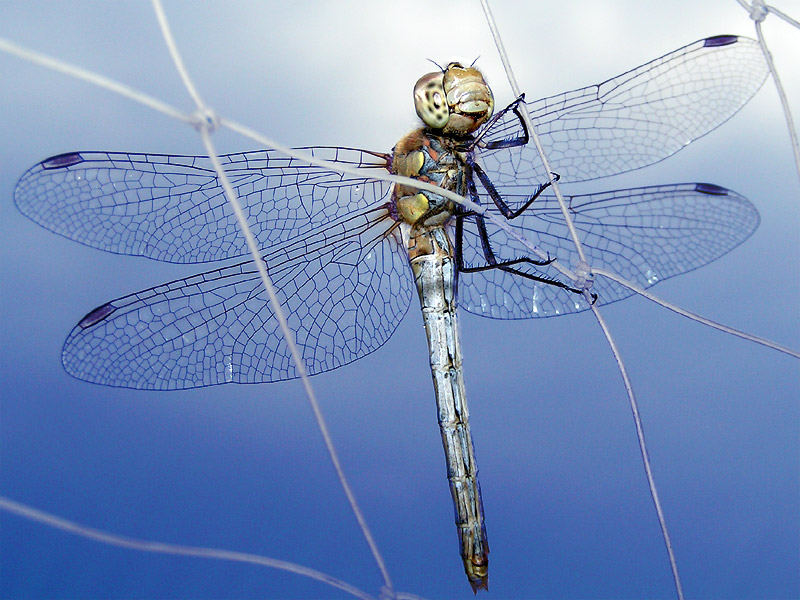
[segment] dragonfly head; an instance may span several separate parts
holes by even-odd
[[[414,88],[414,97],[416,112],[426,125],[432,129],[440,130],[445,134],[465,135],[473,132],[491,117],[494,105],[492,92],[479,70],[472,67],[465,67],[459,63],[453,61],[442,71],[426,74],[417,81]]]

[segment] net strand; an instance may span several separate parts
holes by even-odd
[[[635,425],[638,442],[651,496],[656,512],[665,545],[678,599],[683,600],[683,592],[676,559],[653,475],[637,400],[624,363],[615,341],[603,317],[587,291],[584,291],[584,295],[610,347],[624,384]],[[560,191],[558,183],[554,180],[547,158],[527,109],[527,105],[523,103],[521,113],[548,176],[574,244],[579,255],[581,263],[586,264],[586,258],[566,204]],[[501,37],[487,0],[480,0],[483,11],[515,97],[520,97],[521,91],[517,83]]]
[[[770,13],[775,15],[785,21],[789,24],[799,29],[800,29],[800,22],[799,22],[785,13],[774,7],[767,4],[767,9]]]
[[[663,540],[668,553],[670,566],[676,590],[677,597],[682,600],[684,598],[681,579],[679,575],[677,563],[662,506],[659,497],[648,453],[644,430],[635,394],[620,352],[604,318],[595,304],[589,304],[610,347],[625,387],[636,430],[639,447],[651,497],[656,511]]]
[[[253,564],[264,566],[289,572],[316,580],[342,590],[357,598],[365,600],[374,600],[373,596],[345,582],[323,572],[297,564],[260,555],[207,547],[187,546],[123,536],[77,523],[15,501],[0,495],[0,508],[7,512],[50,527],[112,546],[152,553],[205,558]]]
[[[4,38],[0,37],[0,49],[10,54],[38,65],[67,75],[121,95],[155,110],[167,116],[188,124],[193,123],[190,116],[157,99],[131,87],[99,74],[66,62],[29,49]]]
[[[523,101],[521,115],[542,162],[549,179],[550,186],[556,197],[577,252],[582,263],[587,263],[586,258],[578,235],[557,181],[551,170],[550,165],[532,122],[526,105]],[[498,29],[487,0],[481,0],[481,4],[490,30],[512,90],[514,97],[519,98],[522,93],[517,82]]]
[[[160,0],[151,0],[152,5],[157,19],[162,36],[167,46],[171,58],[185,87],[199,110],[208,110],[192,80],[189,74],[175,41],[165,13],[162,4]]]
[[[380,571],[386,588],[394,590],[388,570],[360,507],[346,477],[337,452],[308,375],[301,355],[293,339],[294,333],[289,326],[286,317],[266,268],[261,252],[249,226],[237,196],[219,160],[218,155],[210,137],[210,124],[201,118],[196,124],[204,146],[225,193],[226,197],[234,212],[240,229],[245,239],[252,258],[268,296],[271,308],[286,341],[313,413],[338,479],[359,526]],[[182,80],[201,113],[208,114],[209,110],[201,98],[186,69],[172,35],[165,15],[160,0],[151,0],[166,44]]]
[[[788,99],[774,63],[771,53],[768,48],[762,30],[761,23],[756,21],[755,26],[758,41],[772,76],[781,104],[789,135],[794,158],[795,167],[799,178],[800,176],[800,145],[792,114],[789,107]]]
[[[712,320],[668,302],[664,300],[645,289],[620,277],[614,273],[601,268],[593,269],[593,273],[610,279],[624,286],[645,298],[677,314],[730,335],[750,341],[796,358],[800,359],[800,352],[774,342],[768,339],[751,334]]]
[[[774,7],[766,4],[761,0],[753,0],[752,4],[748,4],[745,0],[736,0],[746,11],[754,22],[757,38],[759,44],[776,88],[782,108],[791,144],[795,166],[798,175],[800,179],[800,143],[784,87],[774,64],[773,58],[764,37],[761,24],[770,13],[775,15],[789,24],[800,29],[800,23],[786,14]]]

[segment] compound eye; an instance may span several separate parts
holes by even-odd
[[[443,72],[434,72],[423,76],[416,83],[414,89],[414,99],[416,112],[427,126],[433,129],[443,129],[448,122],[450,114],[443,85]]]

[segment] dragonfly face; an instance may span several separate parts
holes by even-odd
[[[493,96],[480,71],[472,67],[464,67],[460,63],[452,62],[443,71],[426,74],[417,81],[414,88],[415,107],[418,115],[429,128],[436,130],[441,130],[442,134],[461,136],[474,132],[492,116],[494,105]]]

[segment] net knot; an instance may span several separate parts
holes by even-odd
[[[753,0],[750,6],[749,11],[749,15],[751,19],[758,23],[762,22],[766,17],[768,13],[768,9],[765,4],[763,0]]]
[[[574,271],[575,277],[574,284],[575,288],[587,292],[593,287],[594,275],[592,274],[590,265],[586,261],[581,261],[575,266]]]
[[[190,122],[195,129],[199,131],[204,130],[208,133],[212,133],[219,127],[220,121],[216,113],[211,109],[207,107],[204,107],[192,113]]]
[[[395,592],[391,589],[384,585],[380,588],[379,600],[396,600],[397,596]]]

